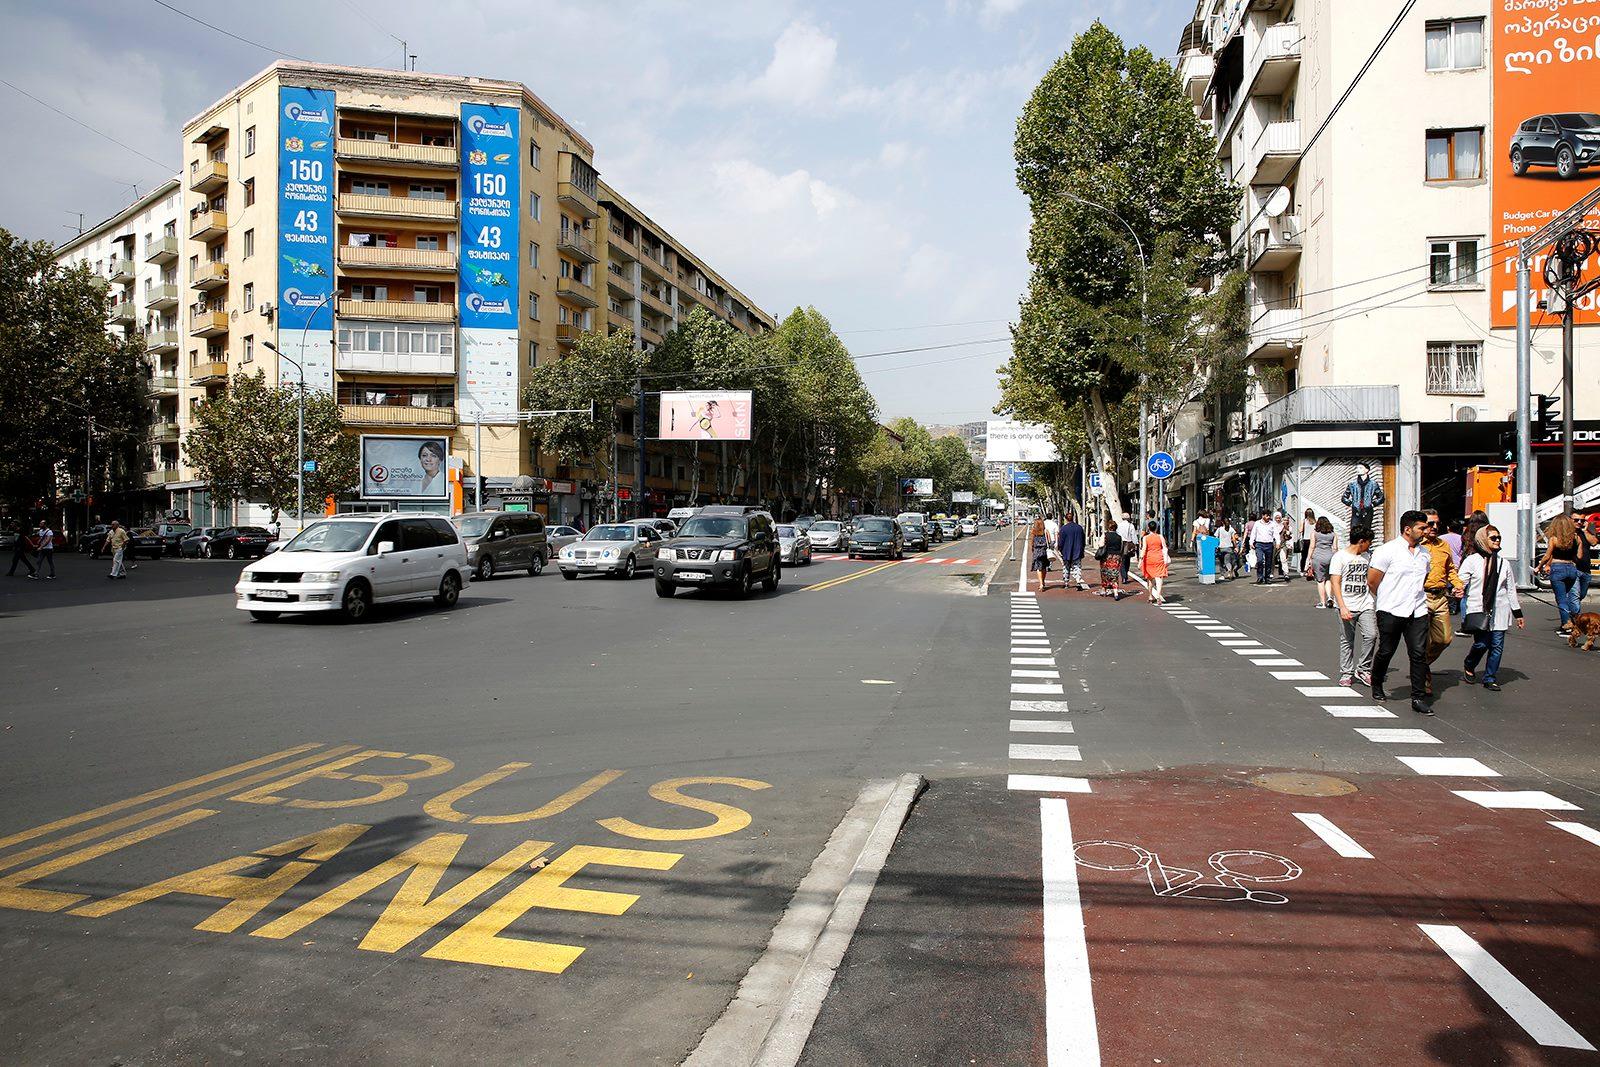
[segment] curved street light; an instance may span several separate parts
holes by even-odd
[[[304,426],[305,370],[301,362],[287,355],[273,341],[263,341],[263,346],[294,366],[298,374],[297,418],[297,451],[296,474],[297,490],[295,515],[297,532],[303,527],[304,477]],[[332,300],[335,294],[331,289],[313,308],[302,331],[302,342],[300,351],[303,356],[308,341],[309,327],[318,312]]]

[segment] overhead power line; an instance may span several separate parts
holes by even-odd
[[[169,176],[176,171],[176,167],[170,163],[156,159],[69,114],[5,79],[0,78],[0,83],[56,114],[136,155],[160,167]]]
[[[188,20],[241,43],[291,59],[306,61],[304,57],[298,56],[276,48],[242,36],[205,21],[162,0],[152,0],[155,4]]]
[[[841,336],[855,334],[893,332],[908,332],[926,329],[939,329],[972,325],[1006,323],[1008,319],[993,319],[989,320],[972,320],[961,322],[894,327],[880,328],[872,328],[836,331]]]

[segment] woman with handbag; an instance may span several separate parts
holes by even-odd
[[[1503,652],[1505,634],[1513,620],[1520,630],[1525,626],[1512,568],[1500,556],[1501,534],[1494,525],[1484,525],[1476,534],[1477,553],[1466,556],[1461,563],[1460,575],[1464,585],[1464,629],[1473,634],[1473,643],[1463,663],[1463,678],[1470,684],[1479,680],[1476,671],[1480,662],[1484,662],[1483,689],[1498,692],[1502,688],[1496,680]]]
[[[1121,591],[1123,552],[1123,540],[1114,526],[1107,525],[1104,532],[1101,546],[1096,552],[1096,559],[1099,564],[1101,580],[1101,587],[1095,595],[1111,597],[1114,601],[1120,599]]]
[[[1163,586],[1169,572],[1170,554],[1166,540],[1159,532],[1158,523],[1149,522],[1141,545],[1141,572],[1149,584],[1148,598],[1152,604],[1164,604]]]
[[[1046,585],[1050,554],[1052,547],[1044,519],[1040,518],[1033,522],[1030,533],[1031,570],[1038,574],[1039,592],[1043,592]]]

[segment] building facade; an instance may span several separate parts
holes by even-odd
[[[1343,524],[1350,513],[1342,501],[1361,464],[1369,465],[1389,505],[1377,511],[1381,534],[1394,532],[1392,516],[1409,507],[1434,506],[1447,516],[1462,514],[1465,473],[1473,465],[1505,465],[1517,406],[1514,334],[1494,311],[1515,250],[1496,238],[1495,182],[1509,180],[1508,142],[1515,129],[1497,129],[1495,26],[1500,0],[1422,0],[1364,74],[1360,73],[1396,12],[1381,0],[1200,0],[1180,40],[1179,76],[1216,141],[1219,165],[1242,189],[1232,240],[1251,280],[1250,383],[1243,393],[1184,418],[1169,443],[1184,466],[1163,487],[1177,530],[1202,506],[1241,512],[1271,506],[1299,515],[1308,507]],[[1600,349],[1592,329],[1578,329],[1575,409],[1580,431],[1599,428],[1600,388],[1591,369]],[[1534,311],[1533,392],[1560,395],[1561,331],[1539,310]],[[1538,463],[1538,499],[1559,493],[1559,463]],[[1596,182],[1592,171],[1555,189],[1562,205],[1578,200]],[[1600,475],[1600,455],[1585,442],[1577,481]],[[1360,81],[1313,145],[1310,139],[1358,76]],[[1540,453],[1560,446],[1545,430]]]

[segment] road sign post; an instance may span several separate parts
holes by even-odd
[[[1163,451],[1158,451],[1149,457],[1147,469],[1150,476],[1159,481],[1167,479],[1175,472],[1176,466],[1175,460],[1170,454]]]

